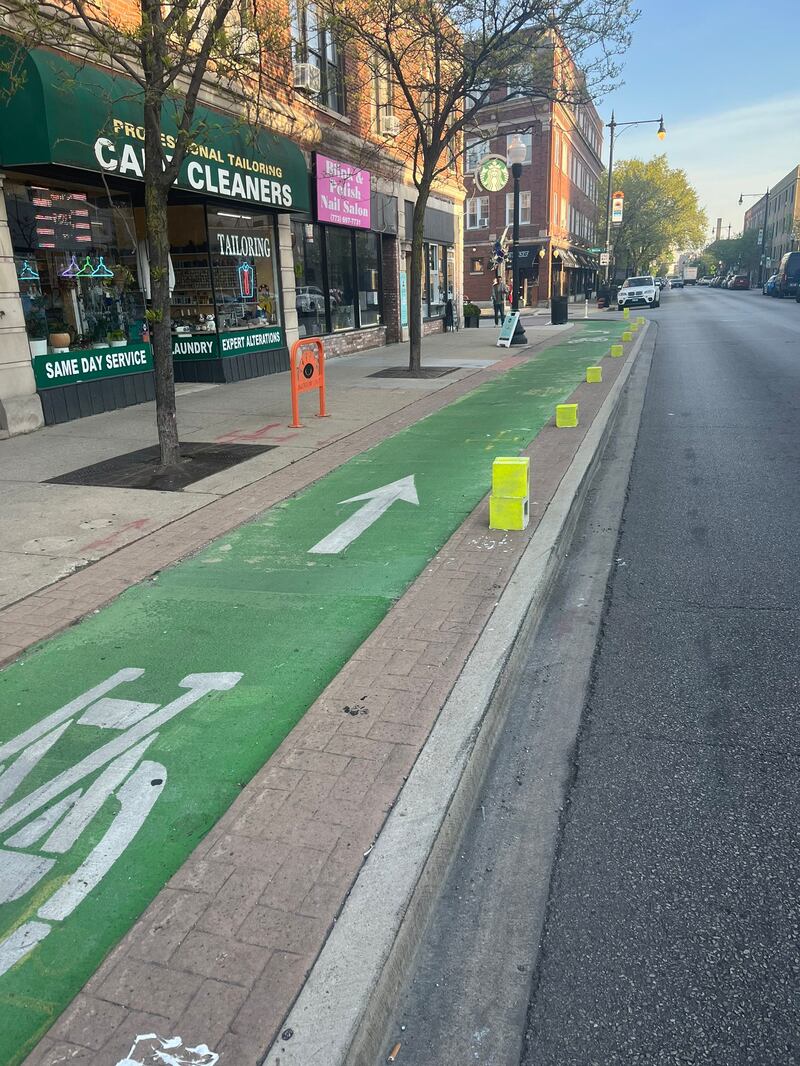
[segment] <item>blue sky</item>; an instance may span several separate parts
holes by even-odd
[[[709,217],[708,237],[717,216],[736,233],[741,229],[744,210],[756,197],[746,198],[742,207],[738,205],[739,193],[762,192],[800,162],[800,3],[796,0],[762,0],[758,3],[741,0],[638,0],[642,15],[633,28],[634,40],[624,63],[624,85],[597,103],[605,123],[614,109],[619,122],[663,116],[669,134],[663,143],[655,137],[656,126],[643,126],[617,132],[615,158],[648,158],[665,151],[671,166],[683,167]],[[602,157],[608,161],[608,129]]]

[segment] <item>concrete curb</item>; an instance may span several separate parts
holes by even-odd
[[[505,700],[497,699],[514,669],[514,643],[535,630],[563,556],[567,551],[587,491],[614,422],[621,395],[649,329],[647,324],[637,335],[623,367],[548,506],[496,608],[463,669],[333,929],[282,1029],[292,1031],[289,1039],[277,1038],[264,1059],[264,1066],[308,1066],[316,1061],[331,1066],[372,1066],[386,1038],[386,1029],[441,883],[474,800],[504,718]]]

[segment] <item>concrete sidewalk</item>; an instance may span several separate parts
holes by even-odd
[[[0,483],[4,505],[0,514],[0,610],[175,522],[180,518],[288,467],[402,411],[411,413],[418,402],[449,388],[513,353],[518,356],[525,350],[496,348],[497,329],[485,322],[480,329],[428,336],[424,341],[424,365],[460,368],[440,379],[408,380],[370,377],[379,370],[407,364],[408,346],[404,343],[329,361],[327,369],[329,419],[314,419],[315,396],[303,397],[301,415],[306,423],[302,431],[288,428],[291,417],[288,373],[224,385],[189,384],[177,386],[179,428],[182,441],[272,445],[274,449],[194,484],[180,493],[46,483],[50,478],[157,443],[153,403],[149,403],[46,428],[32,435],[0,441]],[[553,327],[545,317],[525,317],[530,344],[537,347],[569,327]],[[4,626],[0,613],[0,661],[24,644]]]

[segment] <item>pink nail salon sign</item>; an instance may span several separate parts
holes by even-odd
[[[320,222],[366,229],[370,229],[371,224],[370,201],[371,179],[370,172],[317,153],[316,160],[317,216]]]

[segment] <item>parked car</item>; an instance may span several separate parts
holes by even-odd
[[[666,278],[662,277],[656,277],[655,280],[660,290],[663,290],[667,286],[667,282]]]
[[[624,281],[617,295],[617,304],[619,311],[625,307],[639,304],[652,307],[660,307],[660,290],[656,283],[655,278],[651,275],[628,278]]]
[[[314,286],[298,286],[296,289],[296,309],[298,313],[305,314],[324,314],[325,310],[325,300],[323,292],[318,288]]]
[[[775,294],[779,299],[788,296],[797,296],[800,285],[800,251],[785,253],[780,262],[777,273],[776,288]]]
[[[684,288],[684,279],[680,276],[670,276],[668,280],[671,288]]]
[[[745,290],[750,288],[749,276],[744,274],[737,274],[732,277],[728,286],[731,289]]]
[[[776,288],[777,274],[774,274],[767,278],[762,287],[762,293],[765,295],[776,296]]]

